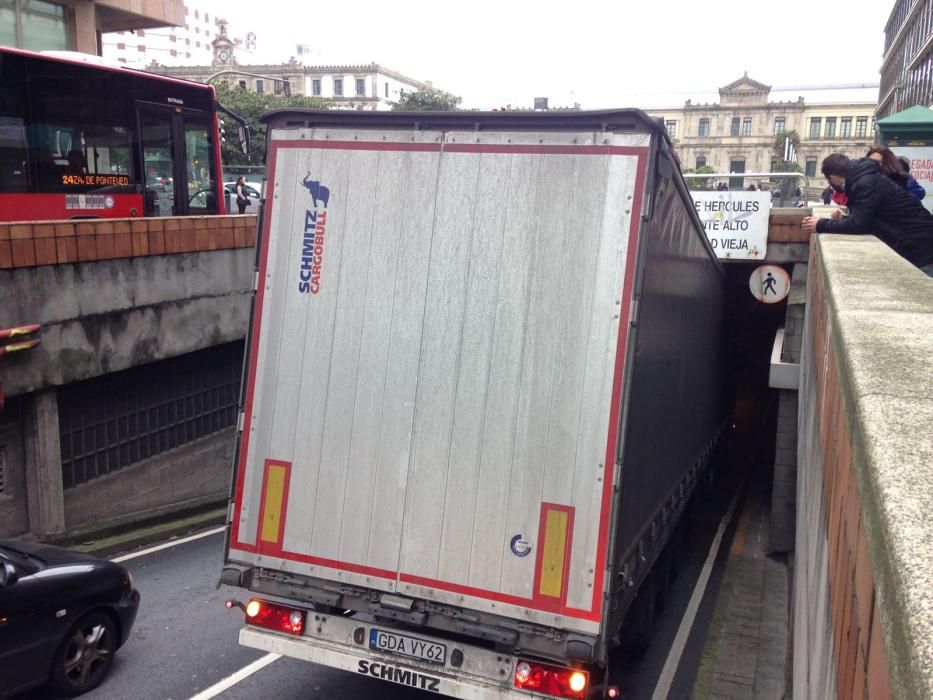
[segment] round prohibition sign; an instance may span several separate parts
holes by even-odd
[[[783,268],[773,265],[761,265],[754,270],[749,279],[749,289],[753,296],[759,301],[770,304],[777,303],[785,299],[790,291],[790,276]]]

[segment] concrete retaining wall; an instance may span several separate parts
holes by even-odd
[[[0,271],[0,328],[37,323],[42,324],[41,345],[33,351],[8,355],[0,364],[0,380],[8,397],[58,386],[243,338],[247,330],[254,269],[254,252],[251,247],[198,253],[186,253]]]
[[[169,510],[178,510],[223,500],[228,497],[234,449],[234,431],[232,428],[201,439],[92,481],[64,490],[64,512],[68,530],[95,525],[105,526],[158,515]]]
[[[812,243],[802,361],[799,424],[793,672],[794,700],[836,698],[900,699],[933,698],[933,521],[930,516],[933,487],[933,281],[873,237],[823,235]]]

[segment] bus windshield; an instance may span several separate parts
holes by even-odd
[[[103,67],[0,47],[0,217],[2,221],[111,217],[156,216],[223,213],[216,106],[212,87],[129,70]]]

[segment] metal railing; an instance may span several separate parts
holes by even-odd
[[[745,190],[744,179],[749,178],[761,180],[767,178],[770,184],[780,184],[780,190],[773,189],[767,190],[778,194],[772,200],[776,206],[800,206],[801,200],[806,206],[810,188],[810,180],[806,174],[797,172],[750,172],[748,173],[682,173],[685,179],[735,180],[742,179],[744,184],[741,189]],[[800,194],[791,188],[792,181],[799,178],[803,181],[803,187],[799,189]],[[785,182],[772,182],[776,180],[784,180]],[[729,190],[737,191],[734,187]]]

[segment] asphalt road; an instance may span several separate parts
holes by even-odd
[[[95,700],[189,700],[266,655],[237,645],[237,633],[243,622],[240,612],[227,610],[223,602],[230,597],[244,597],[242,590],[216,586],[222,559],[222,534],[216,533],[126,561],[142,597],[140,612],[130,638],[117,655],[112,672],[101,687],[84,697]],[[626,700],[650,700],[676,634],[732,488],[724,485],[719,494],[692,511],[681,569],[668,595],[649,651],[639,659],[623,658],[617,661],[612,678],[623,689]],[[316,698],[422,700],[432,694],[281,657],[214,696],[225,699],[275,698],[279,700],[307,700]],[[715,573],[697,619],[698,623],[679,665],[669,698],[688,698],[718,582]],[[22,695],[18,700],[41,700],[48,696],[41,690]]]

